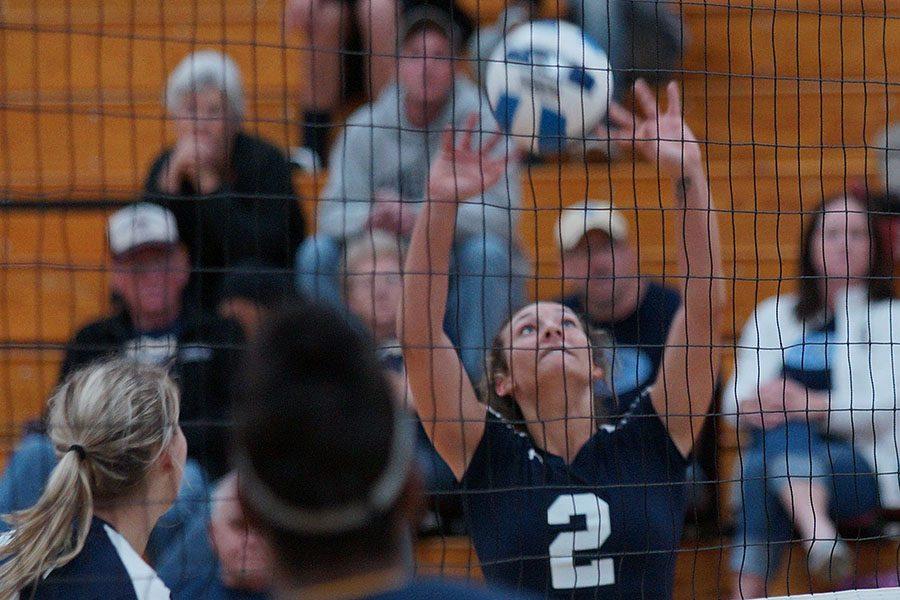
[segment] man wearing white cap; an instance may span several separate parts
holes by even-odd
[[[227,375],[235,371],[242,337],[238,325],[184,305],[182,297],[189,275],[187,252],[179,239],[175,216],[168,210],[155,204],[138,203],[115,212],[108,220],[108,239],[110,254],[110,291],[118,300],[115,312],[82,328],[67,345],[59,379],[89,363],[110,355],[126,356],[140,362],[168,366],[181,391],[180,421],[188,443],[188,459],[178,499],[153,530],[146,553],[152,558],[178,538],[194,519],[202,516],[208,480],[220,477],[228,470],[226,419],[229,382]],[[0,515],[31,507],[40,496],[57,459],[50,439],[39,425],[36,431],[29,431],[17,447],[0,481]]]
[[[615,415],[625,411],[637,393],[654,380],[658,371],[668,332],[681,301],[677,291],[639,275],[637,254],[629,239],[629,228],[626,218],[609,201],[589,201],[583,204],[567,207],[561,213],[557,226],[562,256],[562,273],[566,282],[571,285],[572,294],[563,300],[565,304],[588,317],[592,325],[605,331],[612,337],[615,347],[610,356],[613,371],[612,390],[601,381],[596,393],[607,400],[607,408]]]
[[[592,326],[605,331],[612,338],[613,346],[608,358],[612,369],[611,386],[602,381],[596,385],[595,393],[604,400],[610,415],[619,415],[625,412],[639,393],[656,379],[669,330],[681,303],[680,293],[640,273],[637,252],[629,237],[629,225],[622,212],[608,201],[590,201],[562,209],[557,228],[562,256],[562,274],[572,293],[562,302],[587,317]],[[694,452],[697,463],[709,480],[717,480],[715,458],[716,442],[713,428],[705,427]],[[691,500],[696,503],[689,513],[700,522],[713,519],[716,503],[714,487],[710,487]]]
[[[225,375],[234,372],[241,335],[237,324],[183,306],[182,295],[189,276],[187,252],[179,240],[175,218],[170,211],[155,204],[139,203],[119,210],[108,219],[108,239],[111,259],[110,290],[120,302],[113,315],[90,323],[79,331],[66,347],[60,378],[89,363],[110,355],[124,355],[138,362],[169,366],[182,392],[180,417],[188,444],[189,466],[185,473],[185,484],[192,496],[202,496],[205,477],[219,477],[228,470],[226,431],[222,424],[226,414],[229,382]],[[0,481],[0,510],[3,514],[30,507],[40,495],[56,459],[47,436],[39,430],[28,433],[18,447]],[[173,511],[197,508],[191,500],[174,505]]]
[[[170,366],[182,390],[181,419],[188,442],[189,456],[196,458],[212,477],[218,477],[228,472],[227,445],[223,426],[209,425],[225,418],[228,394],[227,377],[237,363],[237,349],[242,337],[237,324],[206,313],[194,306],[183,302],[183,294],[189,279],[190,267],[187,250],[180,241],[175,217],[168,209],[149,203],[137,203],[117,211],[108,220],[108,237],[111,260],[110,287],[123,306],[113,315],[90,324],[79,331],[67,347],[62,369],[63,376],[72,370],[110,353],[123,354],[138,361]]]

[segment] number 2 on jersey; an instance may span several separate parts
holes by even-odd
[[[613,558],[593,559],[585,565],[575,565],[575,552],[598,550],[610,536],[611,530],[609,505],[602,499],[590,493],[560,495],[550,506],[547,511],[548,525],[570,525],[572,517],[582,515],[586,520],[586,528],[575,531],[560,532],[549,545],[549,551],[552,583],[553,589],[569,589],[612,585],[615,581]]]

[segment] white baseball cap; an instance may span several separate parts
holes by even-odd
[[[161,206],[149,203],[136,203],[120,210],[110,216],[108,222],[108,238],[110,251],[113,256],[121,256],[142,247],[149,246],[175,246],[179,241],[176,219],[172,212]]]
[[[589,230],[602,230],[615,241],[621,241],[627,239],[629,230],[627,221],[615,207],[608,201],[589,201],[584,204],[568,206],[561,211],[557,226],[560,246],[563,251],[568,251],[574,248]]]

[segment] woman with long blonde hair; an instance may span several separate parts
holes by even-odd
[[[113,597],[152,600],[169,597],[169,591],[141,557],[153,526],[172,504],[178,492],[186,458],[186,442],[179,425],[179,394],[176,386],[163,369],[118,359],[90,365],[67,378],[50,400],[48,414],[49,435],[60,458],[39,500],[33,507],[4,517],[14,528],[0,544],[0,598],[44,599],[51,598]]]

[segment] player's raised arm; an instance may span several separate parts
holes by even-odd
[[[652,393],[653,407],[663,420],[676,446],[687,456],[701,430],[713,393],[719,365],[718,355],[721,295],[717,281],[721,273],[719,233],[706,175],[703,169],[699,143],[683,118],[677,83],[671,82],[667,88],[668,104],[664,112],[660,110],[646,82],[640,81],[635,85],[635,97],[643,116],[636,116],[617,105],[611,106],[610,115],[626,139],[632,140],[638,153],[651,162],[657,164],[661,174],[670,178],[674,186],[677,245],[680,274],[683,278],[683,304],[669,332],[662,366]]]
[[[425,202],[415,224],[404,270],[404,285],[398,323],[398,336],[401,342],[413,403],[434,446],[457,477],[461,478],[484,432],[485,408],[478,400],[455,348],[443,330],[448,290],[448,276],[458,205],[461,200],[479,196],[483,190],[495,184],[505,171],[506,160],[489,157],[501,137],[496,133],[479,149],[480,136],[472,136],[478,120],[474,116],[468,120],[464,134],[456,144],[452,131],[446,130],[440,156],[432,163]]]

